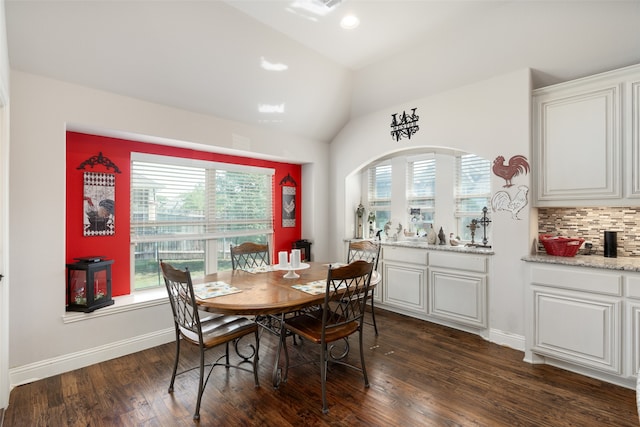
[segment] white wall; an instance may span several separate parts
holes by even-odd
[[[530,70],[524,69],[426,98],[419,99],[395,106],[352,120],[331,143],[330,181],[332,210],[330,214],[331,234],[334,253],[343,253],[343,240],[353,236],[353,217],[360,195],[344,190],[355,188],[352,181],[358,177],[360,169],[372,161],[394,152],[422,147],[447,147],[474,153],[492,161],[500,154],[507,159],[519,153],[530,159]],[[501,212],[491,214],[494,255],[492,259],[493,272],[489,284],[489,318],[492,341],[524,349],[524,299],[524,272],[521,257],[529,253],[529,211],[520,214],[522,220],[513,220],[509,213]],[[417,107],[420,130],[411,139],[393,140],[390,134],[391,114],[409,111]],[[504,180],[493,175],[492,192],[501,191]],[[513,181],[520,185],[530,185],[530,175],[524,175]]]
[[[0,284],[0,408],[7,408],[9,399],[8,351],[9,341],[9,281],[10,277],[8,266],[8,211],[9,151],[9,64],[6,34],[5,4],[3,0],[0,3],[0,274],[5,275]]]
[[[171,339],[171,316],[167,305],[155,306],[74,323],[63,323],[65,308],[65,133],[68,126],[86,131],[94,128],[97,132],[144,140],[148,136],[188,142],[212,151],[232,149],[241,145],[246,154],[277,160],[303,163],[303,237],[313,240],[314,257],[325,258],[329,250],[325,232],[327,228],[327,177],[329,148],[327,144],[216,118],[141,101],[12,70],[11,79],[12,109],[11,126],[10,249],[9,260],[13,277],[9,295],[11,307],[10,320],[9,365],[12,383],[20,383],[31,378],[52,375],[69,368],[76,368],[85,361],[98,361],[141,346],[150,345]]]

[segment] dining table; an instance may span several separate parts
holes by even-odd
[[[281,323],[285,320],[286,314],[322,305],[325,297],[328,269],[346,265],[337,261],[333,263],[309,262],[302,263],[296,268],[290,266],[268,265],[242,270],[226,270],[207,275],[193,282],[197,305],[204,311],[228,315],[238,315],[255,316],[257,322],[272,333],[279,336]],[[273,382],[276,387],[279,382],[278,373],[278,356],[276,359],[273,374]],[[373,271],[370,286],[375,286],[381,279],[379,272]]]

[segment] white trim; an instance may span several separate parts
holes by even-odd
[[[259,174],[272,176],[275,175],[275,169],[262,167],[242,165],[238,164],[217,162],[195,159],[169,156],[158,155],[146,153],[131,152],[131,161],[136,161],[174,165],[188,167],[194,167],[206,169],[212,169]]]
[[[77,312],[67,312],[62,317],[63,323],[68,324],[116,314],[155,306],[168,304],[168,298],[166,288],[162,287],[152,289],[135,291],[128,295],[119,296],[113,298],[115,302],[114,305],[101,308],[91,313]]]
[[[136,337],[73,353],[63,355],[14,368],[9,370],[11,388],[17,386],[74,370],[94,364],[137,352],[164,344],[175,340],[175,331],[172,327],[157,331]]]
[[[522,335],[518,335],[495,329],[490,329],[489,334],[489,341],[493,343],[508,347],[520,351],[525,351],[525,337]]]

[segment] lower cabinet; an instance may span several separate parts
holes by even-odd
[[[622,302],[620,298],[586,294],[579,292],[564,292],[535,286],[533,294],[535,329],[531,348],[534,352],[616,374],[621,374],[621,324]]]
[[[426,312],[426,287],[428,254],[426,250],[409,248],[383,247],[383,286],[381,303],[390,308],[395,308],[403,314],[415,314],[424,316]]]
[[[403,264],[391,261],[384,262],[384,270],[383,277],[388,285],[384,287],[383,301],[385,305],[392,306],[421,314],[426,313],[426,286],[427,270],[426,266],[417,266]]]
[[[625,386],[635,386],[635,376],[640,366],[640,274],[634,272],[545,264],[529,263],[529,282],[525,300],[525,323],[527,327],[525,334],[525,360],[535,363],[548,363]]]
[[[379,289],[379,299],[376,304],[381,308],[476,333],[485,336],[488,328],[487,285],[489,270],[488,256],[423,249],[389,246],[383,246],[382,267],[383,279]]]
[[[454,271],[431,268],[429,282],[429,308],[428,313],[433,316],[474,327],[486,327],[486,281],[484,275],[463,274]]]

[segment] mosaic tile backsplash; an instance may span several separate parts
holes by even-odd
[[[640,257],[640,207],[621,207],[587,208],[581,207],[579,208],[538,208],[538,228],[540,234],[550,234],[568,237],[580,237],[593,244],[591,254],[602,256],[604,251],[604,231],[617,231],[617,257]],[[544,253],[544,248],[539,244],[539,251]],[[585,249],[581,249],[578,254],[584,254]]]

